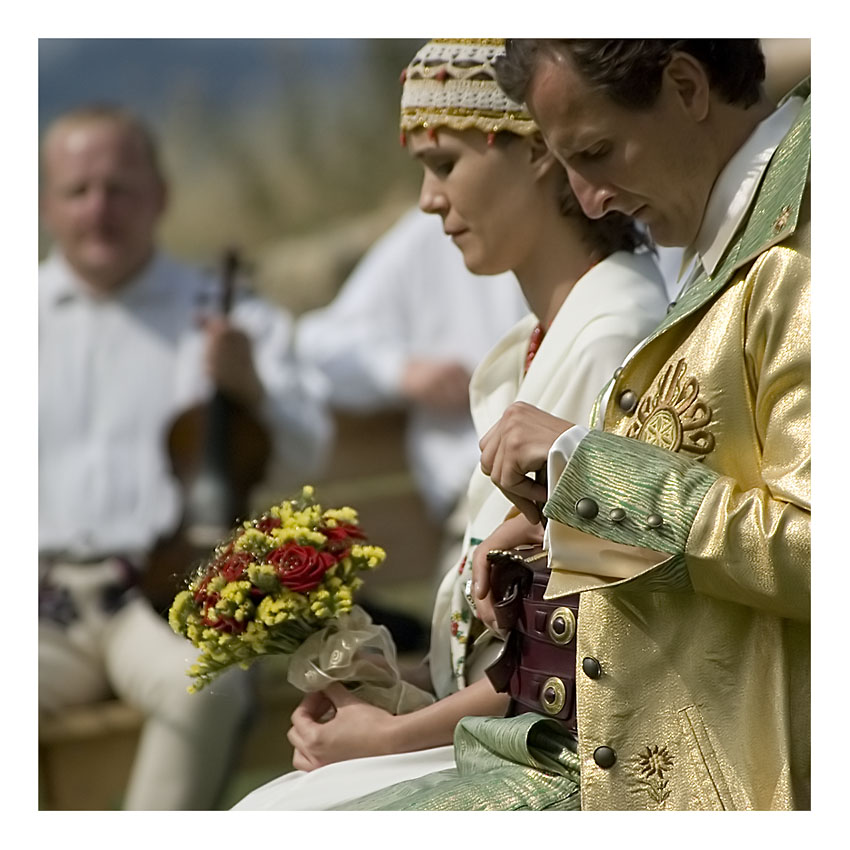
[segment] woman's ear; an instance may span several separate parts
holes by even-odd
[[[541,133],[535,133],[528,138],[529,158],[529,162],[536,177],[541,177],[548,173],[556,164],[556,159],[550,150],[546,145]]]
[[[677,51],[673,53],[671,58],[664,70],[662,80],[662,86],[667,86],[677,99],[686,113],[695,121],[702,121],[707,117],[710,103],[710,81],[705,67],[689,53]]]

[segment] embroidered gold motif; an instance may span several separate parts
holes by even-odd
[[[671,773],[674,762],[672,755],[668,751],[666,745],[660,747],[656,744],[651,747],[647,746],[632,759],[631,769],[636,785],[630,789],[633,793],[643,792],[647,794],[654,805],[659,808],[663,808],[670,795],[670,791],[668,787],[669,779],[665,774]]]
[[[774,222],[773,227],[774,231],[777,233],[783,229],[787,223],[791,215],[792,209],[789,205],[785,205],[781,210],[779,215]]]
[[[642,397],[634,413],[634,420],[629,427],[626,435],[675,452],[681,451],[700,456],[706,455],[714,449],[715,440],[713,434],[705,430],[711,421],[712,411],[708,405],[698,399],[700,387],[696,377],[686,377],[687,363],[683,358],[676,363],[670,365],[660,378],[655,392],[649,391]]]

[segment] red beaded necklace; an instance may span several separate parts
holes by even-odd
[[[525,360],[524,374],[527,372],[533,360],[539,349],[546,331],[542,323],[540,321],[532,331]]]

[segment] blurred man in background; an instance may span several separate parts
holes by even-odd
[[[167,434],[179,414],[217,391],[253,415],[268,430],[276,459],[293,477],[314,474],[330,441],[330,425],[318,393],[320,383],[294,367],[290,352],[291,323],[288,316],[259,299],[241,294],[228,317],[210,311],[211,279],[174,261],[156,248],[156,228],[166,207],[167,190],[151,133],[134,116],[114,107],[85,107],[63,115],[48,128],[42,144],[40,213],[55,246],[39,271],[39,707],[48,713],[116,695],[147,715],[124,802],[126,809],[212,809],[235,751],[234,745],[250,701],[243,675],[227,675],[210,692],[188,695],[186,671],[195,658],[192,645],[172,632],[138,588],[156,543],[174,534],[183,517],[184,495],[172,470]]]

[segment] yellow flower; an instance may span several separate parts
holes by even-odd
[[[169,625],[176,634],[185,634],[188,618],[194,611],[194,601],[192,593],[186,589],[177,594],[169,611],[168,618]]]
[[[349,524],[358,524],[358,512],[350,507],[344,507],[336,509],[329,509],[324,512],[322,516],[326,521],[329,527],[335,527],[339,521]]]
[[[384,561],[386,557],[385,551],[380,547],[369,545],[356,545],[351,547],[350,554],[353,560],[365,560],[367,566],[371,569],[376,567]]]
[[[255,586],[266,594],[275,593],[279,590],[280,586],[274,567],[269,564],[250,564],[247,571],[249,581]]]

